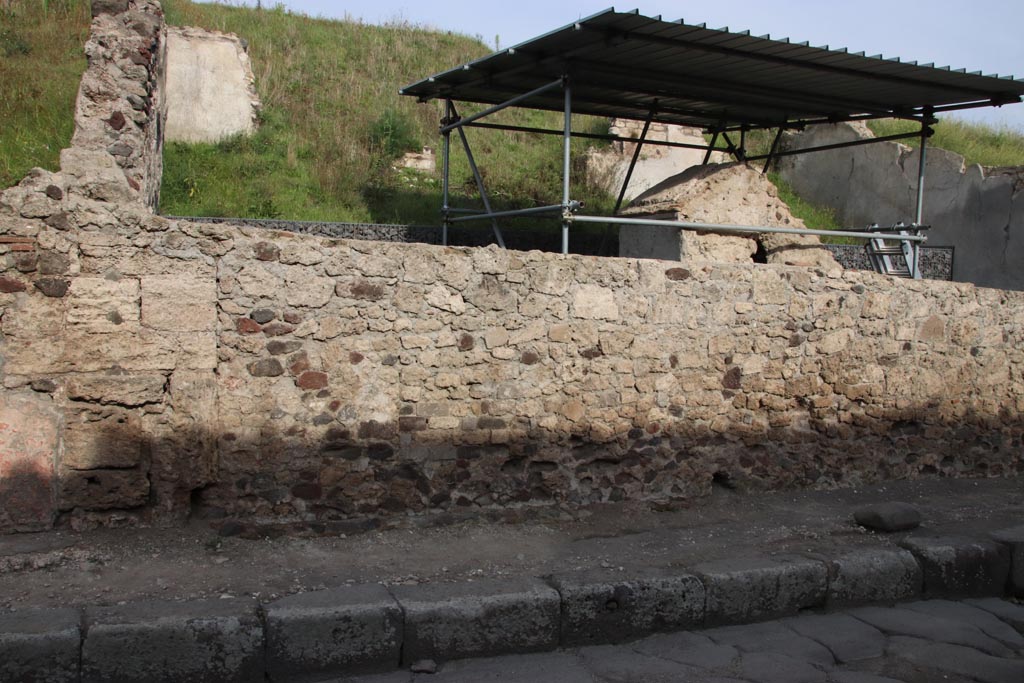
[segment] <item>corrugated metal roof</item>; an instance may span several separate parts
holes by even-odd
[[[655,121],[705,127],[740,124],[773,127],[781,124],[822,119],[847,120],[864,115],[910,117],[921,114],[926,107],[1017,103],[1024,94],[1024,81],[875,56],[763,37],[648,17],[635,11],[623,13],[610,9],[518,45],[407,86],[400,93],[422,99],[449,98],[460,101],[497,104],[569,74],[573,92],[573,112],[593,115],[644,119],[657,101]],[[562,111],[562,92],[552,90],[525,100],[520,107]]]

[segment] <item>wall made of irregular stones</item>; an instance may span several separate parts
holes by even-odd
[[[88,50],[92,56],[80,96],[75,143],[62,154],[60,172],[36,171],[0,199],[0,531],[181,521],[193,511],[256,520],[319,520],[411,511],[624,500],[666,500],[706,494],[713,481],[749,488],[850,485],[889,477],[1003,475],[1024,471],[1024,294],[949,283],[893,280],[870,273],[780,265],[684,263],[331,239],[245,227],[172,221],[153,215],[145,187],[153,182],[152,118],[125,96],[96,96],[86,82],[143,83],[125,76],[123,49],[152,39],[134,27],[134,11],[159,21],[158,6],[147,0],[103,0]],[[137,158],[110,150],[120,142],[142,151]]]
[[[113,228],[60,231],[36,222],[5,238],[6,270],[0,278],[4,389],[60,415],[54,508],[76,524],[180,520],[194,506],[251,519],[326,519],[391,512],[560,502],[573,504],[630,499],[662,500],[706,494],[714,478],[742,487],[836,486],[895,477],[1011,474],[1024,470],[1024,295],[951,283],[901,281],[869,273],[768,265],[693,264],[338,240],[150,218]]]

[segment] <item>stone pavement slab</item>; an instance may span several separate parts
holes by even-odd
[[[971,647],[996,656],[1007,656],[1013,653],[1011,649],[987,635],[970,623],[936,616],[924,616],[920,613],[897,607],[891,608],[867,607],[850,610],[848,614],[890,635],[910,636],[945,643]]]
[[[715,643],[705,633],[683,632],[671,634],[661,634],[648,637],[634,644],[633,649],[639,653],[702,669],[725,669],[738,660],[740,652],[735,646]]]
[[[943,642],[937,642],[902,636],[896,636],[891,639],[889,650],[891,655],[912,663],[954,674],[968,677],[983,683],[1019,683],[1024,680],[1024,660],[1020,659],[1013,660],[989,655],[972,648]]]
[[[0,615],[0,681],[17,681],[27,683],[70,683],[78,680],[81,617],[77,611],[64,609],[40,609]]]
[[[983,598],[981,599],[973,599],[964,601],[965,604],[977,607],[988,611],[1015,628],[1019,632],[1024,633],[1024,605],[1012,603],[1005,600],[994,598]]]
[[[743,654],[736,669],[737,677],[759,683],[827,683],[828,676],[826,672],[804,660],[783,655],[763,652]]]
[[[783,621],[775,621],[736,626],[724,627],[703,631],[702,635],[706,636],[719,645],[730,645],[745,653],[773,653],[812,663],[819,666],[830,668],[835,664],[835,659],[831,652],[821,644],[791,629]]]
[[[905,604],[901,606],[906,609],[935,617],[963,622],[974,626],[989,636],[998,640],[1012,649],[1019,650],[1024,646],[1024,637],[1009,624],[987,611],[964,603],[944,600],[932,600]]]
[[[886,637],[881,631],[847,614],[831,614],[817,615],[810,614],[782,620],[781,623],[796,632],[816,641],[828,649],[838,663],[843,664],[880,657],[885,651]]]

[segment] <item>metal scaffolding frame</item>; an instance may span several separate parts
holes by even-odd
[[[639,138],[572,132],[572,96],[571,77],[566,74],[557,80],[461,119],[452,99],[445,99],[445,115],[441,120],[440,132],[443,136],[442,241],[447,246],[449,229],[453,224],[489,220],[498,245],[504,248],[505,244],[497,219],[548,216],[560,217],[562,236],[562,254],[568,254],[570,229],[574,223],[594,223],[629,226],[653,226],[688,230],[739,233],[773,233],[849,237],[873,240],[881,239],[898,241],[910,247],[904,250],[910,275],[920,279],[919,260],[920,245],[928,239],[920,232],[928,227],[923,225],[924,190],[927,140],[933,133],[934,117],[929,107],[919,115],[904,118],[920,122],[920,131],[779,152],[778,146],[784,131],[789,128],[802,129],[813,122],[803,122],[779,126],[769,154],[748,156],[745,151],[745,135],[754,127],[716,128],[708,131],[713,137],[708,145],[649,140],[647,136],[657,108],[656,101],[645,121]],[[706,152],[703,163],[708,165],[712,152],[724,152],[741,162],[765,161],[762,173],[767,172],[773,160],[779,157],[841,149],[882,142],[919,137],[921,146],[914,222],[909,225],[899,224],[888,231],[874,226],[865,230],[822,230],[765,226],[746,226],[580,214],[585,203],[571,198],[571,142],[573,137],[635,143],[635,148],[616,202],[614,213],[620,210],[643,146],[651,145],[702,150]],[[562,204],[501,211],[494,211],[464,128],[474,128],[555,135],[563,137]],[[559,87],[564,91],[564,124],[561,130],[480,122],[486,117]],[[451,131],[457,131],[485,210],[453,208],[450,204]],[[727,134],[739,130],[740,144],[734,144]],[[726,141],[727,147],[717,147],[719,137]]]
[[[488,221],[500,246],[505,244],[497,219],[550,216],[562,224],[562,253],[568,253],[570,230],[574,224],[638,225],[740,233],[787,233],[865,238],[878,260],[890,268],[890,255],[903,259],[911,276],[918,277],[919,246],[925,241],[923,220],[927,143],[939,113],[1020,102],[1024,93],[1024,81],[891,58],[761,36],[652,17],[610,9],[402,88],[401,94],[445,103],[440,132],[444,136],[442,234],[445,245],[452,224]],[[717,151],[744,163],[763,162],[763,174],[777,158],[919,137],[921,144],[913,222],[884,228],[830,231],[759,226],[722,225],[583,214],[584,202],[573,198],[571,183],[571,142],[574,137],[636,144],[614,210],[618,214],[644,145],[703,150],[705,165]],[[562,136],[563,143],[561,203],[524,209],[495,211],[466,134],[467,127]],[[780,149],[783,132],[817,125],[880,119],[895,118],[918,122],[920,131],[798,149]],[[450,179],[453,130],[457,133],[483,204],[483,210],[451,207]],[[572,131],[573,113],[643,121],[643,131],[638,139]],[[562,113],[561,128],[537,128],[484,121],[491,115],[514,106]],[[697,127],[712,138],[707,145],[649,140],[651,123]],[[768,154],[748,155],[746,145],[752,131],[776,131]],[[487,108],[462,118],[455,102],[475,103]]]

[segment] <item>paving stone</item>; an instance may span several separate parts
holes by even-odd
[[[340,683],[413,683],[417,677],[411,671],[397,671],[392,673],[371,675],[348,677],[340,679]]]
[[[1024,606],[1010,602],[1006,600],[995,598],[983,598],[979,599],[965,600],[965,604],[971,605],[987,611],[993,614],[1016,629],[1019,632],[1024,633]]]
[[[373,584],[293,595],[265,606],[266,624],[267,671],[271,681],[292,681],[321,680],[328,675],[336,675],[389,670],[399,665],[403,624],[401,608],[385,587]]]
[[[736,673],[738,677],[757,683],[825,683],[827,679],[827,674],[806,662],[778,654],[764,653],[748,653],[742,655]]]
[[[741,623],[794,614],[801,609],[823,605],[827,588],[827,568],[822,562],[805,558],[794,557],[790,558],[741,558],[701,564],[691,568],[704,582],[707,595],[705,622],[709,625]]]
[[[592,683],[593,679],[590,673],[577,656],[566,653],[550,653],[544,654],[503,656],[489,659],[465,660],[447,663],[437,674],[417,676],[413,680],[434,683],[515,683],[531,681],[557,683]]]
[[[899,608],[866,607],[852,610],[847,613],[869,624],[888,634],[911,636],[939,642],[967,646],[997,656],[1006,656],[1011,654],[1009,648],[987,635],[971,624],[935,616],[923,617],[921,613]]]
[[[895,679],[864,672],[855,672],[835,671],[830,673],[830,682],[833,683],[903,683]]]
[[[263,680],[263,631],[253,602],[240,599],[171,603],[139,603],[107,608],[86,609],[86,635],[82,650],[82,679],[97,683],[162,682],[219,683]]]
[[[717,644],[704,634],[684,632],[672,634],[659,634],[644,639],[633,644],[631,648],[642,654],[660,658],[703,669],[714,669],[729,667],[739,657],[739,650],[733,646]]]
[[[1006,547],[991,540],[948,536],[944,537],[918,536],[905,539],[901,544],[913,553],[922,566],[924,582],[924,597],[970,597],[1003,596],[1006,589],[1010,567],[1009,552]]]
[[[992,533],[993,540],[1007,546],[1010,552],[1011,568],[1008,589],[1012,595],[1020,598],[1024,596],[1024,525],[999,531]]]
[[[887,532],[891,532],[911,530],[920,526],[922,517],[918,509],[912,505],[901,502],[885,502],[862,507],[854,512],[854,519],[860,525],[869,529]]]
[[[643,681],[647,683],[676,683],[682,680],[701,680],[702,670],[671,661],[629,650],[621,646],[594,646],[579,649],[579,657],[584,668],[599,679],[618,682],[635,681]]]
[[[923,585],[922,569],[910,551],[894,548],[861,548],[828,560],[829,580],[827,603],[830,609],[877,603],[891,603],[920,597]]]
[[[524,653],[554,649],[558,642],[560,600],[556,591],[541,581],[533,578],[453,584],[432,584],[416,586],[396,586],[391,590],[405,613],[402,659],[406,663],[427,658],[444,661],[449,659]]]
[[[0,681],[16,681],[20,683],[61,683],[79,681],[79,652],[81,643],[80,624],[81,617],[77,611],[68,609],[34,609],[0,614]]]
[[[824,615],[808,615],[783,620],[782,623],[797,632],[820,643],[829,650],[840,664],[865,660],[880,657],[884,653],[887,640],[885,635],[879,630],[855,618],[845,614],[828,614]]]
[[[935,600],[901,605],[906,609],[930,615],[963,622],[973,625],[983,632],[1012,648],[1019,650],[1024,646],[1024,637],[1014,628],[991,613],[981,608],[959,602],[940,600]]]
[[[742,652],[756,652],[775,653],[829,668],[835,665],[835,659],[830,650],[820,643],[792,630],[780,622],[767,622],[757,624],[723,627],[706,631],[702,633],[716,643],[736,647]]]
[[[1024,680],[1024,660],[1012,660],[989,655],[972,648],[953,644],[931,642],[917,638],[895,636],[891,640],[888,652],[891,656],[903,659],[914,664],[949,673],[964,676],[982,683],[1019,683]]]
[[[698,577],[678,571],[651,569],[623,575],[606,571],[592,571],[555,575],[548,580],[561,596],[561,642],[562,646],[622,642],[658,632],[678,630],[701,625],[704,618],[705,588]]]

